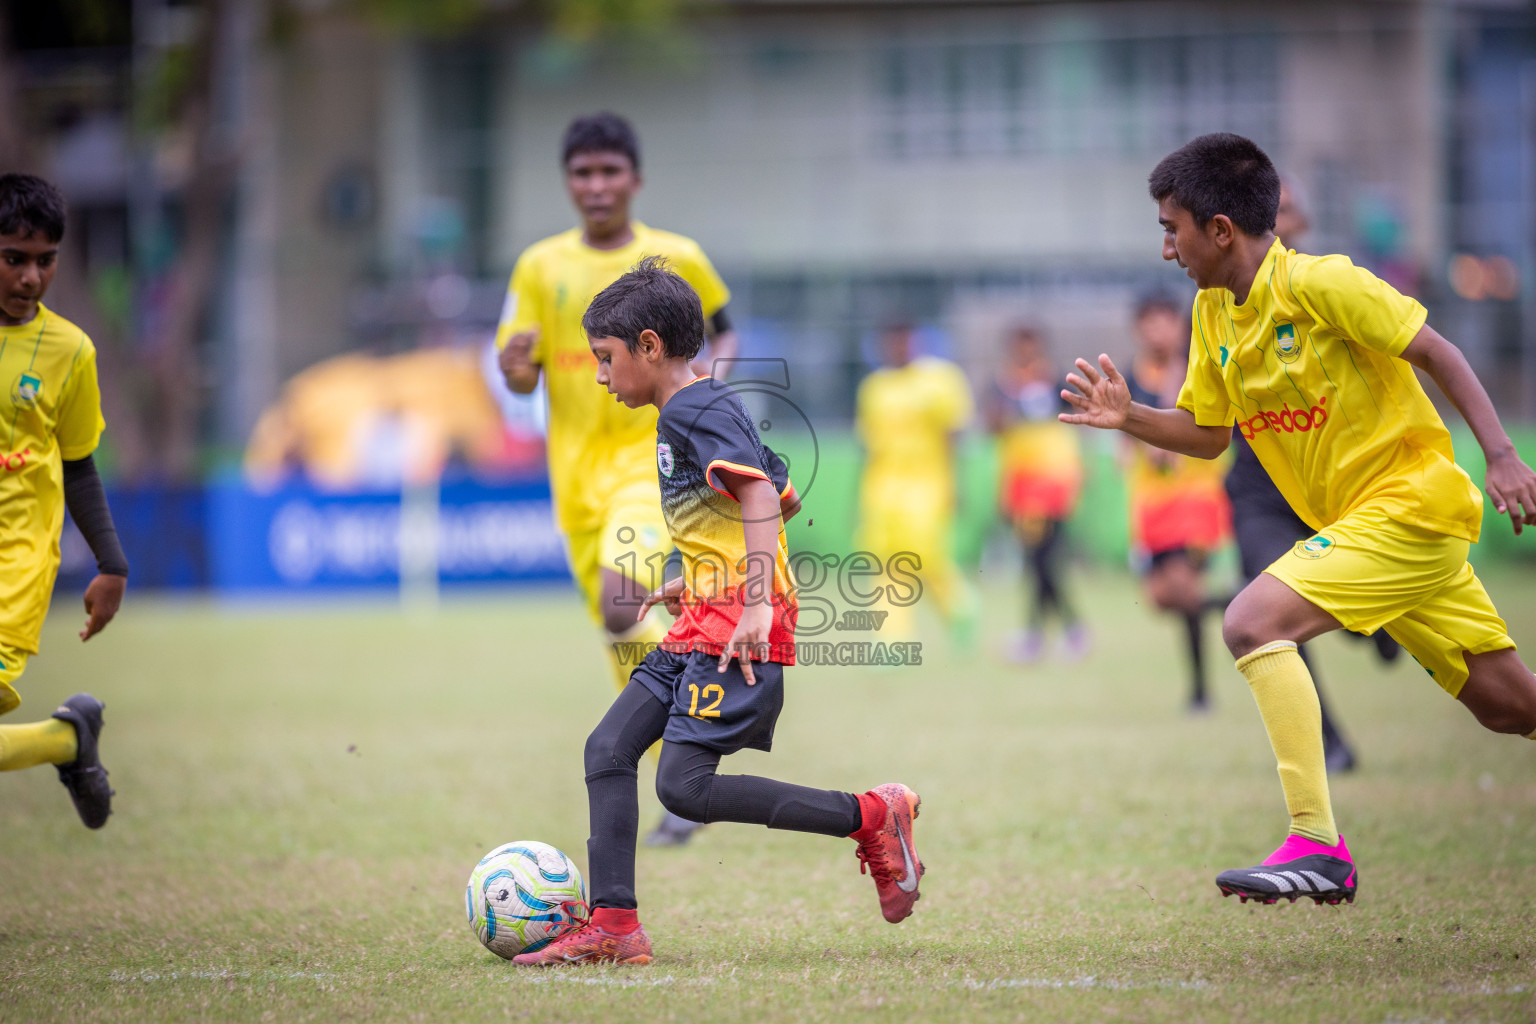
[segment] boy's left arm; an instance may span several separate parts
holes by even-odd
[[[735,656],[748,685],[756,685],[750,653],[768,646],[773,616],[773,581],[781,522],[780,498],[771,481],[721,469],[717,471],[727,489],[740,505],[745,545],[745,573],[739,589],[742,600],[742,615],[719,660],[718,670],[723,673]]]
[[[88,585],[83,600],[89,618],[79,635],[84,642],[99,632],[117,615],[124,594],[129,567],[119,541],[93,457],[104,427],[94,346],[82,336],[80,348],[58,405],[55,433],[62,461],[63,490],[66,507],[97,560],[98,573]]]
[[[1466,421],[1483,450],[1486,460],[1485,488],[1500,514],[1509,513],[1516,535],[1521,534],[1524,525],[1536,526],[1536,473],[1522,460],[1502,425],[1491,401],[1461,351],[1426,324],[1402,351],[1401,357],[1430,376]]]
[[[124,595],[129,567],[114,525],[101,481],[92,456],[87,455],[84,459],[63,461],[63,477],[66,507],[97,561],[98,573],[89,584],[84,595],[84,605],[89,617],[85,627],[79,634],[82,641],[88,640],[112,621],[119,609]]]

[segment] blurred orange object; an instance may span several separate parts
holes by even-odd
[[[436,479],[454,456],[476,467],[500,467],[513,460],[501,416],[482,375],[478,353],[472,349],[442,347],[380,357],[353,352],[312,366],[291,379],[276,402],[262,414],[248,444],[243,467],[248,479],[257,486],[272,487],[297,466],[319,486],[335,489]]]

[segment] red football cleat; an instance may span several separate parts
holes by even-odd
[[[879,786],[870,792],[886,804],[886,814],[880,826],[853,834],[859,843],[856,853],[861,863],[861,872],[873,876],[879,896],[883,915],[889,923],[899,923],[912,913],[913,906],[920,897],[917,885],[925,869],[916,852],[913,834],[913,821],[919,814],[920,797],[905,785],[893,783]]]
[[[651,940],[647,938],[643,927],[621,935],[606,931],[589,922],[572,932],[568,932],[543,948],[530,953],[520,953],[511,959],[514,964],[532,964],[542,967],[550,967],[561,964],[647,964],[651,962]]]

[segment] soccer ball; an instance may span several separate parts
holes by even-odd
[[[497,847],[480,860],[470,875],[465,896],[468,921],[482,944],[504,959],[539,949],[581,923],[588,915],[584,882],[577,866],[562,851],[541,842],[519,841]]]

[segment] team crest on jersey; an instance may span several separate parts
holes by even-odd
[[[1335,546],[1334,540],[1325,535],[1319,534],[1305,540],[1297,542],[1294,549],[1295,553],[1300,557],[1314,560],[1323,558],[1331,552]]]
[[[1275,326],[1275,351],[1278,358],[1285,363],[1293,363],[1301,354],[1301,346],[1295,335],[1295,330],[1293,325],[1289,323],[1280,323]]]
[[[11,394],[14,405],[23,409],[30,409],[34,408],[42,387],[42,381],[36,376],[27,372],[23,372],[14,383]]]
[[[673,451],[668,443],[662,442],[657,445],[657,461],[660,472],[667,477],[671,477],[674,467]]]

